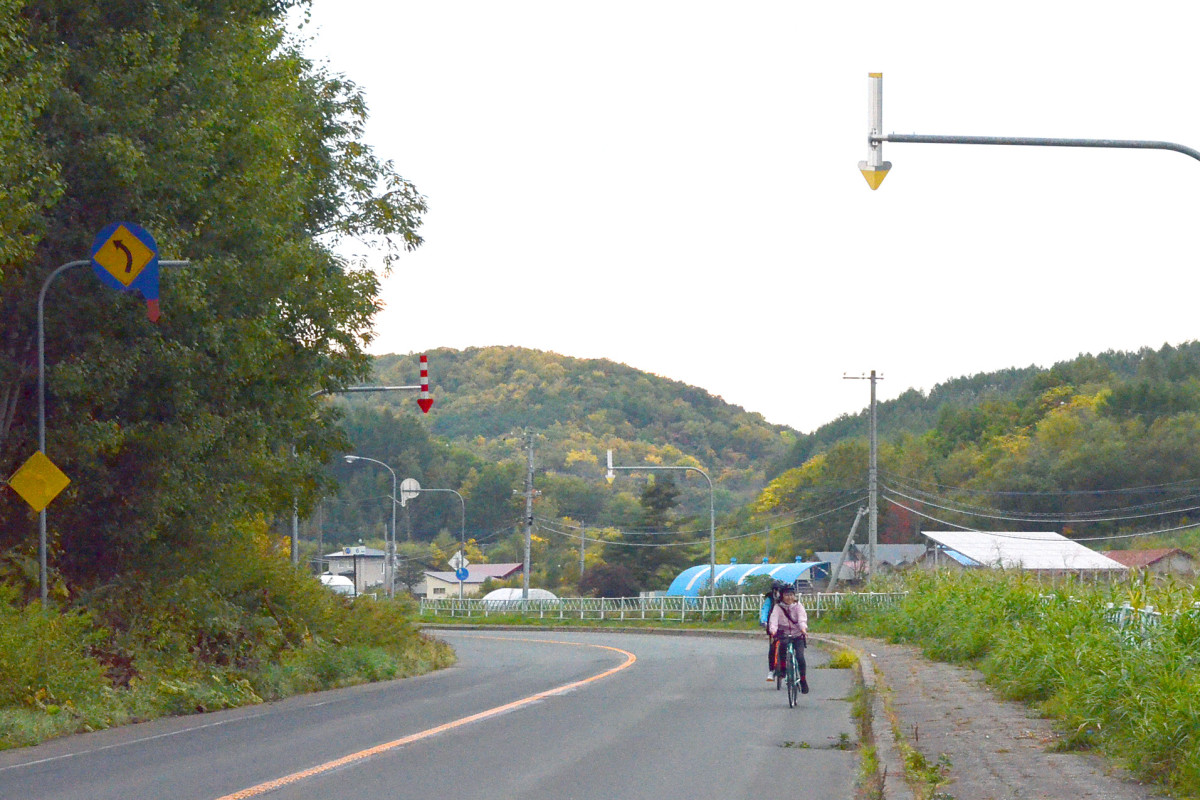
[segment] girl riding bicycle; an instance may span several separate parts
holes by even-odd
[[[807,629],[807,611],[799,601],[797,593],[793,585],[783,589],[780,602],[772,609],[768,624],[768,632],[772,639],[774,650],[773,662],[777,671],[784,667],[787,642],[792,642],[796,653],[800,677],[801,692],[807,694],[809,690],[806,679],[806,665],[804,657]]]

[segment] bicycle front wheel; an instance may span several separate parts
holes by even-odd
[[[794,708],[797,704],[799,692],[799,671],[794,646],[790,642],[787,648],[787,682],[789,707]]]

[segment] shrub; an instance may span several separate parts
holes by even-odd
[[[89,615],[80,612],[60,613],[44,610],[37,604],[22,607],[18,602],[16,589],[0,584],[0,706],[39,709],[55,714],[64,709],[70,710],[91,701],[97,697],[105,683],[103,667],[89,655],[89,647],[104,641],[104,633],[94,629]]]

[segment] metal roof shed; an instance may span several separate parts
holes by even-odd
[[[1022,569],[1034,571],[1078,572],[1114,572],[1126,570],[1125,566],[1078,543],[1053,532],[922,531],[924,535],[937,544],[964,556],[981,565],[993,567]]]

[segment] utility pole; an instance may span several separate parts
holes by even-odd
[[[580,551],[579,570],[580,568],[579,579],[581,585],[583,580],[585,565],[585,553],[586,531],[581,525],[580,532]]]
[[[532,431],[527,430],[527,466],[525,496],[525,532],[522,600],[528,601],[529,597],[531,560],[531,542],[533,522],[533,500],[534,494],[533,483],[534,467],[533,444],[533,435]]]
[[[828,587],[828,592],[833,592],[839,579],[841,570],[846,561],[849,551],[853,547],[855,534],[861,519],[867,510],[860,507],[857,511],[856,516],[837,563],[833,567]]]
[[[878,481],[877,458],[878,452],[877,425],[876,381],[884,379],[882,375],[877,375],[875,370],[871,370],[869,377],[865,376],[843,376],[843,379],[866,379],[870,381],[870,415],[868,487],[869,491],[868,506],[869,519],[868,540],[868,574],[870,579],[875,578],[876,556],[876,549],[878,541],[878,513],[877,494]]]

